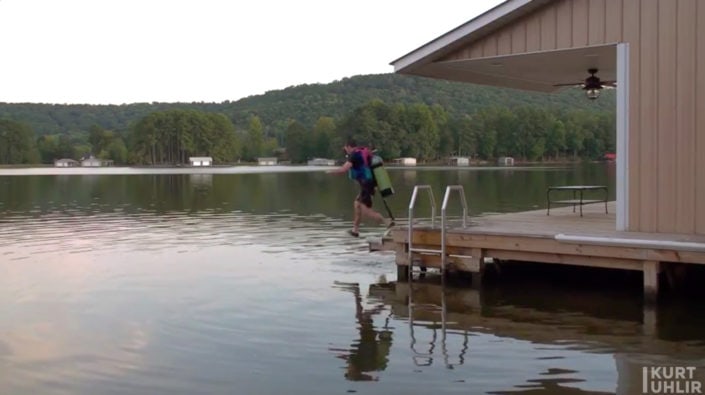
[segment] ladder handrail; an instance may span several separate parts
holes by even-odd
[[[444,274],[447,260],[446,251],[446,247],[447,219],[446,212],[450,196],[453,190],[459,192],[462,208],[462,224],[463,228],[467,228],[468,207],[463,185],[448,185],[446,188],[441,209],[441,250],[432,251],[441,255],[441,270]],[[428,190],[431,206],[431,226],[435,227],[435,215],[436,207],[435,200],[431,186],[425,185],[416,185],[413,190],[411,199],[409,204],[408,233],[408,254],[409,276],[412,277],[413,256],[414,250],[412,241],[413,235],[413,228],[414,210],[418,194],[420,190]],[[426,251],[431,253],[431,250]]]
[[[422,185],[416,185],[413,190],[411,199],[408,207],[409,211],[410,218],[413,218],[413,211],[415,207],[415,204],[419,189],[420,190],[429,190],[429,195],[431,206],[432,213],[431,216],[432,224],[432,228],[434,225],[436,205],[434,196],[433,191],[430,185],[424,184]]]
[[[416,185],[414,187],[408,209],[409,213],[408,222],[408,255],[409,273],[411,276],[412,270],[412,258],[413,254],[412,241],[413,229],[414,209],[419,190],[428,190],[431,207],[431,227],[435,226],[435,217],[436,205],[435,200],[431,186],[425,184],[423,185]]]
[[[447,259],[445,252],[446,250],[446,211],[450,195],[453,190],[457,190],[460,195],[463,213],[462,220],[463,229],[467,227],[467,204],[464,192],[464,189],[462,185],[448,185],[445,192],[441,210],[441,271],[445,274],[445,266]]]

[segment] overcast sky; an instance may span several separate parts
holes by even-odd
[[[499,4],[503,0],[320,0],[190,0],[0,0],[0,102],[118,104],[140,102],[223,102],[302,84],[327,83],[356,75],[394,72],[389,63]]]

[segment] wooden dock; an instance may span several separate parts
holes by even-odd
[[[644,280],[644,292],[647,300],[653,300],[658,293],[660,273],[665,273],[669,283],[675,283],[683,264],[705,264],[705,237],[675,234],[656,234],[615,231],[615,202],[609,202],[607,215],[603,204],[584,205],[582,217],[570,206],[551,209],[549,217],[545,209],[532,211],[471,217],[467,227],[463,228],[460,221],[451,222],[446,231],[446,273],[461,272],[473,273],[473,281],[481,279],[487,262],[500,263],[504,261],[530,262],[642,271]],[[400,226],[393,229],[382,239],[370,241],[370,250],[375,251],[395,251],[399,280],[408,281],[409,265],[426,268],[441,268],[441,254],[430,252],[408,252],[408,227]],[[441,235],[440,220],[435,220],[435,226],[414,224],[412,240],[413,249],[441,250]]]

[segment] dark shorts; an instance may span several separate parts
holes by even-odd
[[[360,202],[366,206],[370,208],[372,207],[372,197],[375,192],[375,187],[373,182],[369,181],[370,182],[360,182],[360,192],[356,198],[356,200]]]

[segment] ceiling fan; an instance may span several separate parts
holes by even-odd
[[[585,79],[583,83],[579,84],[572,83],[556,84],[553,86],[580,86],[586,92],[586,96],[590,99],[593,100],[598,98],[600,94],[601,89],[606,88],[614,88],[616,85],[616,81],[601,81],[600,78],[595,75],[599,70],[596,68],[591,68],[587,70],[590,76]]]

